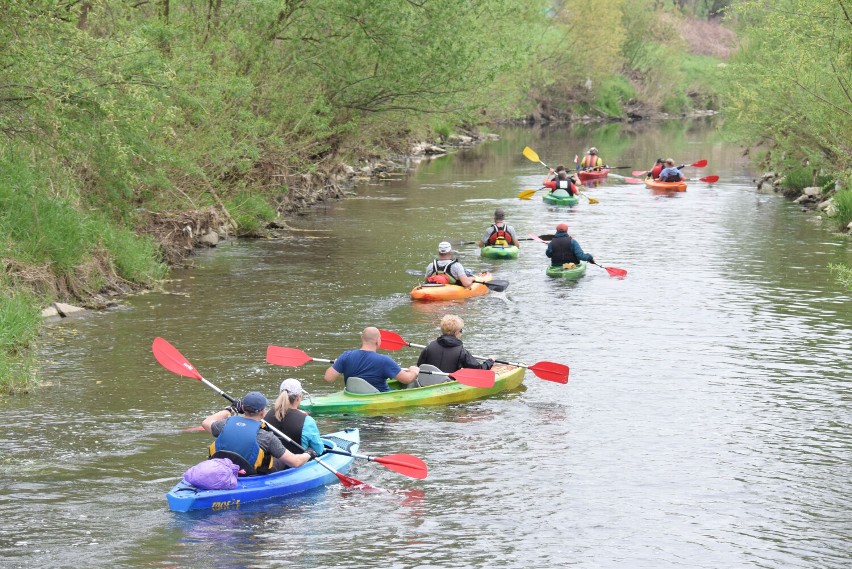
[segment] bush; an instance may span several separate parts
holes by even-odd
[[[624,116],[623,105],[636,97],[636,91],[626,78],[620,75],[614,75],[605,80],[597,97],[594,102],[594,107],[607,116],[612,117],[620,117]]]
[[[241,192],[226,202],[226,206],[232,217],[238,225],[238,232],[241,234],[253,234],[257,232],[269,222],[275,219],[277,215],[276,210],[267,203],[263,197],[250,194],[246,192]]]
[[[836,209],[836,217],[840,228],[846,228],[852,220],[852,189],[846,189],[838,192],[834,195],[834,201]]]
[[[30,293],[19,291],[13,292],[0,283],[0,336],[0,392],[10,393],[30,390],[36,383],[34,372],[34,358],[31,351],[38,334],[41,318],[38,299]]]
[[[829,268],[831,272],[835,277],[838,282],[848,290],[852,291],[852,267],[840,264],[830,264]]]

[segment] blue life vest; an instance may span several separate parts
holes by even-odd
[[[237,415],[228,418],[225,425],[219,435],[209,447],[211,457],[218,451],[224,451],[238,454],[245,459],[247,463],[257,469],[264,463],[264,454],[257,441],[257,434],[263,423]]]

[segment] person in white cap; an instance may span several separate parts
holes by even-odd
[[[453,258],[453,252],[452,245],[445,241],[438,244],[438,257],[426,267],[426,283],[451,284],[459,285],[469,289],[475,280],[467,272],[458,260]]]
[[[278,396],[272,409],[267,412],[264,421],[282,432],[305,449],[311,449],[318,455],[322,455],[325,449],[315,420],[299,408],[302,398],[306,394],[299,380],[294,378],[287,378],[281,382]],[[299,448],[283,439],[282,442],[289,451],[296,453],[302,452]]]

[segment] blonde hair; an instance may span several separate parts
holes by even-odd
[[[280,393],[274,404],[274,412],[275,416],[279,421],[283,421],[285,415],[288,410],[295,407],[294,405],[296,398],[301,396],[291,394],[285,390]]]
[[[675,163],[673,159],[671,158],[669,158],[665,160],[665,164],[668,166],[674,166]]]
[[[456,315],[446,315],[441,319],[440,326],[440,330],[443,335],[454,335],[464,327],[464,321]]]

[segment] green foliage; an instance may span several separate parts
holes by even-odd
[[[611,76],[605,80],[597,97],[594,102],[594,107],[607,116],[612,117],[621,117],[625,115],[623,105],[632,99],[636,96],[636,91],[627,79],[620,75]]]
[[[852,74],[852,24],[842,2],[827,2],[823,0],[777,0],[770,3],[758,0],[744,0],[734,6],[741,33],[745,38],[744,48],[727,69],[726,112],[733,120],[727,122],[739,139],[748,144],[764,144],[772,150],[767,157],[770,167],[780,168],[807,160],[811,167],[848,177],[852,169],[852,93],[848,80]]]
[[[32,355],[32,348],[37,338],[41,320],[37,297],[24,291],[12,289],[9,282],[0,282],[0,393],[26,392],[35,385],[34,366],[34,359]]]
[[[270,206],[262,196],[250,194],[246,192],[243,192],[234,196],[226,202],[226,206],[231,215],[238,225],[238,231],[242,234],[253,234],[260,230],[265,224],[276,218],[277,214],[276,210]]]
[[[848,189],[845,189],[838,192],[834,195],[834,201],[836,209],[835,218],[838,224],[838,227],[842,229],[847,227],[852,220],[852,190]]]
[[[852,267],[841,264],[830,264],[829,269],[839,283],[848,290],[852,292]]]

